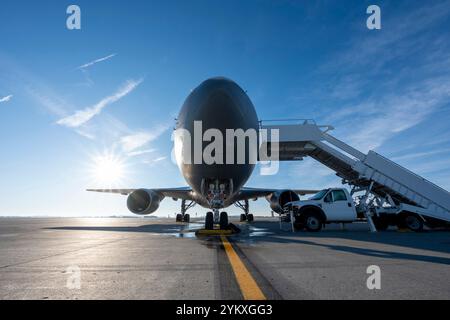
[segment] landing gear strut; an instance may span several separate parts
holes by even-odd
[[[238,207],[241,208],[244,212],[245,213],[240,215],[240,220],[241,222],[246,221],[251,222],[255,219],[254,218],[253,214],[250,214],[249,211],[249,201],[247,200],[243,200],[245,201],[239,201],[234,204]]]
[[[176,222],[185,222],[189,223],[190,221],[190,215],[186,213],[187,210],[195,206],[197,204],[193,201],[191,201],[187,202],[186,200],[182,200],[181,205],[181,213],[177,214],[176,217]]]

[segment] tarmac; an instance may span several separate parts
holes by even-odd
[[[400,232],[394,229],[377,233],[369,233],[366,223],[347,224],[343,230],[340,225],[331,225],[319,233],[292,232],[287,224],[281,229],[277,218],[255,217],[255,223],[242,223],[232,220],[242,231],[238,234],[227,236],[196,236],[195,231],[203,227],[201,219],[188,223],[175,223],[175,219],[159,218],[0,218],[0,299],[174,299],[178,300],[237,299],[450,299],[450,231],[428,231],[420,233]]]

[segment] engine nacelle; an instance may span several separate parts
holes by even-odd
[[[160,202],[165,196],[153,190],[145,189],[137,189],[130,194],[127,199],[127,206],[130,211],[135,214],[141,215],[145,215],[150,214],[156,211],[159,207]]]
[[[266,198],[269,203],[272,210],[277,213],[282,213],[284,205],[285,205],[290,202],[300,200],[300,198],[298,194],[291,190],[283,190],[285,191],[277,192],[273,193],[267,196]]]

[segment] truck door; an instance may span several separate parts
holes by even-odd
[[[352,203],[353,200],[348,198],[344,190],[336,189],[338,190],[331,190],[324,199],[323,209],[329,221],[352,221],[356,218],[354,209]]]

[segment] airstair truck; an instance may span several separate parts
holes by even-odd
[[[284,208],[284,212],[285,216],[292,216],[292,222],[296,230],[303,229],[314,232],[320,231],[325,224],[334,223],[348,223],[360,221],[367,221],[373,224],[376,230],[386,230],[390,225],[409,229],[416,232],[422,231],[425,225],[432,227],[438,226],[435,221],[426,216],[426,209],[408,204],[404,203],[380,206],[377,205],[376,201],[368,201],[366,195],[364,195],[353,198],[352,193],[344,188],[330,188],[322,190],[307,200],[301,200],[287,203]]]
[[[418,231],[422,230],[424,224],[432,227],[450,224],[450,192],[438,186],[372,150],[367,153],[363,153],[331,135],[329,132],[335,128],[329,125],[317,125],[314,120],[306,119],[295,119],[293,120],[260,121],[262,148],[260,159],[266,161],[273,150],[279,151],[279,161],[297,161],[306,157],[310,157],[331,169],[341,178],[344,185],[348,185],[352,188],[350,193],[344,189],[339,192],[335,189],[336,197],[341,196],[344,192],[346,200],[328,202],[324,200],[333,200],[333,190],[328,198],[324,191],[323,197],[311,200],[307,203],[298,203],[296,207],[298,211],[295,221],[300,228],[305,222],[304,213],[308,212],[308,217],[314,216],[321,218],[322,224],[336,220],[349,221],[351,217],[355,219],[366,219],[369,224],[371,231],[383,230],[392,224]],[[341,215],[334,216],[334,211],[337,206],[345,208]],[[266,132],[279,132],[273,137]],[[364,192],[361,197],[353,197],[360,192]]]

